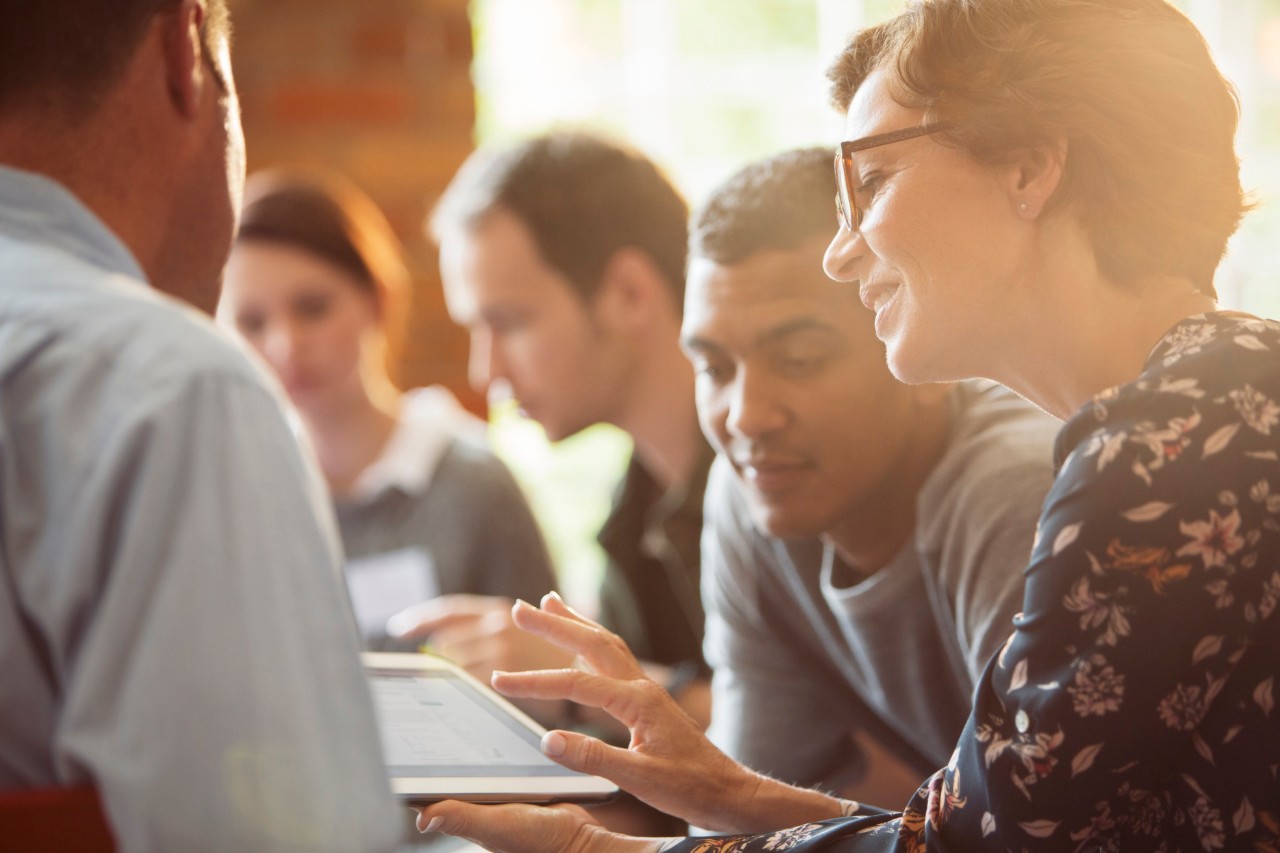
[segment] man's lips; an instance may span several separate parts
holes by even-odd
[[[735,459],[734,464],[742,478],[749,487],[766,496],[788,491],[799,485],[808,474],[812,466],[807,460],[796,458],[784,458],[758,457],[754,459],[744,458]]]

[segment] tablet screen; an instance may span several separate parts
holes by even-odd
[[[446,671],[406,673],[372,671],[368,676],[380,719],[386,763],[392,776],[488,777],[499,771],[505,776],[578,776],[545,757],[540,750],[540,736],[506,713],[470,685]]]

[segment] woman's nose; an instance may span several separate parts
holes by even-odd
[[[840,226],[831,241],[824,255],[823,266],[828,277],[839,282],[854,282],[858,277],[855,270],[857,261],[860,256],[860,234]]]

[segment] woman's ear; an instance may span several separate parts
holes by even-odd
[[[1064,172],[1068,146],[1067,140],[1061,139],[1053,143],[1027,148],[1017,153],[1009,167],[1008,176],[1008,189],[1015,207],[1020,215],[1033,219],[1040,215],[1061,183]]]

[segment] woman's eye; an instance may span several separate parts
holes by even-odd
[[[265,319],[258,315],[244,315],[236,318],[235,325],[240,334],[246,337],[251,338],[262,332],[265,325]]]
[[[873,200],[878,193],[883,184],[884,180],[882,175],[878,173],[872,173],[860,179],[860,184],[855,188],[854,193],[860,204],[864,204]]]
[[[314,296],[301,299],[294,305],[298,316],[309,319],[314,319],[324,316],[327,312],[330,306],[330,301],[328,297],[320,296]]]

